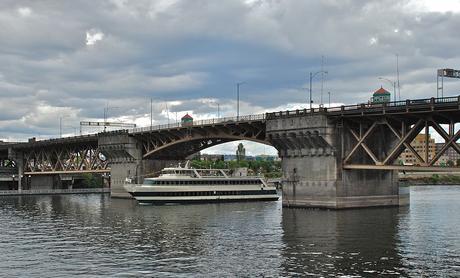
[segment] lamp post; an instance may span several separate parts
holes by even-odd
[[[66,115],[63,115],[65,116],[60,116],[59,119],[59,138],[62,138],[62,119],[70,116]]]
[[[154,99],[150,98],[150,128],[152,128],[153,124],[153,100]]]
[[[331,106],[331,93],[329,90],[328,95],[328,104],[329,102],[328,108],[332,107]]]
[[[393,87],[394,100],[396,103],[396,82],[386,78],[380,77],[378,78],[381,80],[383,80],[389,82]]]
[[[121,107],[109,107],[109,103],[107,101],[107,104],[105,108],[104,109],[104,133],[106,130],[108,117],[109,115],[109,109],[117,109]]]
[[[312,101],[313,103],[312,96],[312,81],[315,76],[320,73],[328,74],[328,71],[321,70],[314,73],[312,72],[310,72],[309,86],[310,84],[309,88],[310,98],[310,111],[312,108]]]
[[[240,86],[246,83],[247,82],[239,82],[235,85],[237,85],[237,122],[239,119],[239,98]]]

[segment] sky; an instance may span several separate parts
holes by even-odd
[[[240,88],[240,115],[307,107],[308,100],[309,73],[324,70],[327,74],[317,74],[313,81],[313,100],[315,105],[321,104],[321,91],[325,105],[329,104],[328,95],[330,91],[331,106],[367,102],[373,92],[381,86],[392,92],[391,83],[378,77],[396,81],[396,54],[399,62],[401,99],[430,97],[436,95],[436,68],[460,68],[458,27],[460,23],[460,0],[415,0],[399,1],[329,0],[317,1],[295,0],[197,0],[191,1],[169,0],[106,0],[40,1],[2,0],[0,6],[0,139],[12,141],[58,137],[61,129],[64,136],[79,134],[79,121],[102,121],[106,113],[109,121],[120,121],[145,126],[150,124],[150,103],[152,99],[154,125],[172,122],[189,112],[196,120],[217,117],[231,116],[236,115],[236,82],[245,82]],[[275,148],[245,141],[248,154],[276,154]],[[234,153],[239,141],[213,147],[205,153]],[[459,95],[460,80],[445,80],[444,95]],[[95,132],[99,130],[84,128],[82,133]]]

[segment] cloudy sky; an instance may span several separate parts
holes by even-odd
[[[60,117],[64,136],[79,133],[79,121],[101,121],[104,117],[104,108],[108,107],[109,120],[131,122],[141,126],[150,125],[150,99],[153,99],[154,125],[172,121],[188,112],[196,119],[215,117],[220,106],[220,116],[234,116],[236,112],[236,82],[247,82],[241,86],[241,115],[305,107],[307,103],[308,74],[323,69],[328,71],[327,76],[316,75],[313,86],[314,103],[319,104],[322,86],[324,104],[328,102],[327,91],[333,104],[366,102],[373,91],[382,85],[392,91],[391,85],[377,77],[396,79],[396,53],[399,57],[401,99],[430,97],[436,94],[436,68],[460,68],[460,60],[458,27],[460,23],[460,0],[404,1],[325,0],[321,1],[293,0],[195,0],[191,1],[169,0],[78,0],[68,1],[48,0],[36,1],[2,0],[0,6],[0,140],[24,140],[34,136],[40,139],[59,136]],[[248,143],[248,153],[276,153],[273,148]],[[445,83],[445,95],[458,95],[460,82],[451,80]],[[212,148],[209,152],[234,152],[236,142]]]

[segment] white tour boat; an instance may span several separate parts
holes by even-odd
[[[195,169],[187,167],[165,168],[161,171],[160,176],[155,178],[145,178],[143,184],[134,184],[130,183],[128,178],[124,186],[127,191],[140,203],[151,203],[155,204],[176,203],[194,203],[217,202],[242,201],[267,201],[278,200],[279,198],[275,187],[268,186],[261,177],[241,176],[236,177],[230,176],[222,169]]]

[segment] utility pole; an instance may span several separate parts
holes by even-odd
[[[219,120],[220,116],[220,106],[218,102],[217,107],[217,117]]]
[[[323,96],[324,80],[324,56],[321,56],[321,88],[320,101],[320,105],[324,104],[323,103]]]
[[[397,80],[398,96],[398,100],[401,100],[400,90],[400,86],[399,69],[399,56],[400,55],[396,54],[396,66],[397,76]]]
[[[109,107],[109,103],[107,100],[106,107],[104,109],[104,122],[105,124],[108,120],[108,115],[109,109],[114,109],[119,108],[121,107]],[[104,124],[104,133],[106,130],[107,126],[108,125]]]
[[[165,106],[166,104],[166,108],[168,123],[168,128],[170,124],[169,113],[168,102],[166,102]]]
[[[150,99],[150,127],[154,126],[153,125],[153,101],[151,97]]]
[[[315,76],[320,73],[323,73],[328,74],[328,72],[326,71],[320,70],[322,71],[318,71],[314,73],[312,72],[310,72],[309,86],[310,98],[310,112],[312,108],[313,99],[312,101],[312,81]]]
[[[381,80],[383,80],[389,82],[393,87],[394,99],[395,103],[397,101],[396,98],[396,81],[393,81],[389,79],[381,77],[378,78]]]
[[[328,104],[329,102],[328,108],[332,107],[331,106],[331,99],[330,90],[328,93]]]
[[[59,137],[62,138],[62,116],[60,116],[59,119]]]
[[[239,100],[240,86],[246,83],[244,82],[239,82],[235,85],[237,85],[237,122],[239,119]]]

